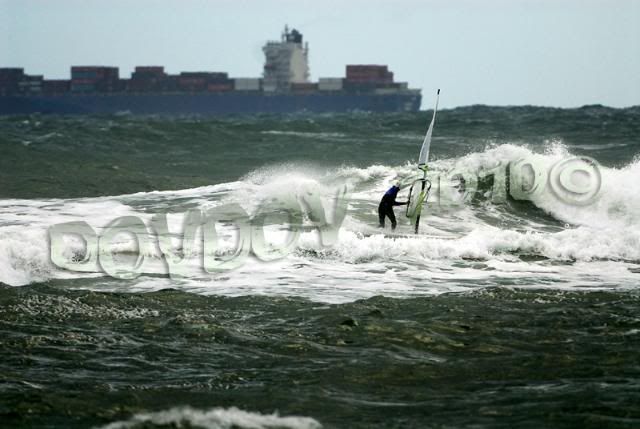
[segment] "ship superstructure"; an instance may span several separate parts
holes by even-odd
[[[291,89],[291,84],[298,84],[309,83],[308,47],[308,43],[303,44],[303,35],[294,29],[290,33],[287,26],[284,31],[279,42],[273,41],[268,42],[263,48],[265,56],[265,61],[263,75],[263,89],[268,92],[271,91],[287,91]]]

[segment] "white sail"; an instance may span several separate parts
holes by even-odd
[[[427,164],[429,155],[431,140],[438,106],[439,96],[440,91],[438,88],[436,102],[434,110],[432,119],[422,145],[419,157],[418,166],[421,167]]]
[[[421,189],[422,181],[417,179],[411,186],[410,191],[410,196],[408,200],[406,212],[406,216],[409,218],[414,218],[420,211],[420,206],[423,201],[423,198],[421,198],[422,188]]]

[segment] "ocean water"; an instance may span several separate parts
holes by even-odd
[[[376,228],[378,199],[397,180],[403,181],[399,199],[405,201],[430,113],[271,116],[207,118],[29,116],[0,119],[0,427],[211,428],[640,427],[640,110],[587,106],[576,109],[474,106],[440,111],[432,145],[429,178],[434,185],[421,220],[421,234],[415,235],[402,206],[395,209],[399,225],[394,233]],[[99,248],[65,236],[63,256],[71,264],[67,270],[51,262],[50,228],[68,222],[85,222],[100,238]],[[267,243],[248,252],[257,237],[237,229],[241,217],[226,216],[216,225],[217,243],[202,238],[195,215],[217,214],[230,205],[240,208]],[[123,233],[104,239],[116,219],[137,217],[145,226],[150,241],[142,243]],[[592,166],[571,176],[574,191],[591,187],[594,197],[585,199],[557,189],[568,162]],[[519,180],[533,184],[539,189],[524,200],[512,198]],[[302,216],[293,222],[275,203],[292,200]],[[336,237],[318,233],[318,209],[335,228]],[[227,258],[237,266],[221,270],[202,268]],[[111,261],[121,268],[107,275],[101,267]],[[154,230],[166,214],[167,231]],[[517,169],[527,159],[533,170]],[[316,201],[315,211],[300,202]],[[246,253],[235,251],[244,242]],[[584,156],[598,164],[584,164]]]

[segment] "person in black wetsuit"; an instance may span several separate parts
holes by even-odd
[[[394,206],[406,205],[409,202],[397,202],[396,199],[398,193],[400,189],[399,183],[395,183],[390,189],[386,191],[381,200],[378,208],[379,220],[379,226],[384,229],[385,223],[385,217],[389,217],[393,231],[396,227],[397,223],[395,217],[393,209]]]

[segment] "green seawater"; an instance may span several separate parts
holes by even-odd
[[[113,117],[69,117],[41,116],[0,118],[0,198],[66,198],[124,194],[145,191],[183,189],[235,180],[258,168],[290,162],[322,167],[351,166],[364,167],[377,164],[398,165],[415,161],[431,112],[395,114],[304,115],[213,118]],[[540,146],[553,141],[561,141],[576,154],[588,154],[604,165],[621,166],[638,154],[637,144],[640,131],[640,108],[615,109],[599,106],[587,106],[577,109],[473,106],[442,111],[438,118],[438,130],[433,139],[431,159],[453,158],[496,144],[507,142]]]
[[[412,114],[307,115],[205,118],[29,116],[0,118],[0,276],[0,395],[0,427],[13,428],[230,428],[640,428],[640,288],[640,266],[635,183],[624,183],[629,197],[608,196],[599,201],[611,205],[591,212],[596,223],[605,212],[608,224],[584,225],[551,208],[513,200],[499,206],[480,196],[462,216],[447,211],[425,216],[424,225],[475,222],[474,231],[512,231],[523,243],[497,242],[475,251],[474,241],[488,240],[489,233],[449,243],[353,238],[333,252],[318,252],[302,246],[282,266],[258,265],[250,272],[232,271],[189,283],[151,274],[130,281],[98,276],[61,277],[39,262],[45,252],[31,235],[42,216],[78,216],[94,204],[116,201],[113,209],[147,214],[166,207],[176,212],[221,199],[233,191],[197,191],[200,187],[238,183],[268,192],[262,185],[272,171],[308,171],[362,178],[352,216],[354,222],[375,222],[375,208],[391,171],[414,164],[431,111]],[[607,180],[634,176],[640,151],[640,109],[591,106],[575,109],[474,106],[439,112],[431,158],[440,163],[523,147],[542,155],[557,148],[596,159],[607,171]],[[194,190],[196,196],[152,191]],[[89,221],[107,207],[85,212]]]

